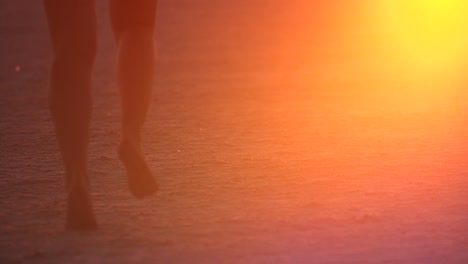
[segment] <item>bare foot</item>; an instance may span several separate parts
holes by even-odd
[[[120,160],[122,161],[126,169],[128,179],[128,183],[129,189],[133,196],[140,199],[153,194],[158,190],[158,186],[145,160],[144,156],[138,143],[133,143],[137,141],[126,140],[124,139],[120,144],[118,152]]]
[[[94,212],[90,194],[88,190],[80,187],[81,188],[75,188],[69,192],[68,196],[67,219],[66,225],[66,229],[72,231],[77,231],[96,230],[98,227]]]

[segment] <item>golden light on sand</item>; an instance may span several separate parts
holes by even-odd
[[[460,67],[460,63],[466,58],[468,47],[468,19],[466,15],[468,12],[468,1],[464,0],[382,0],[377,2],[381,21],[384,42],[388,51],[391,56],[398,56],[407,63],[409,67],[413,69],[413,74],[428,74],[439,73],[446,74],[452,72],[455,68]]]

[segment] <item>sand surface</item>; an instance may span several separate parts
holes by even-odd
[[[366,57],[356,64],[356,56],[314,54],[315,62],[298,64],[298,58],[302,58],[299,37],[278,35],[282,25],[275,18],[258,20],[258,12],[280,11],[280,1],[263,11],[261,1],[240,1],[238,6],[229,8],[216,1],[161,1],[158,20],[159,52],[158,82],[145,136],[146,152],[161,186],[159,195],[143,201],[134,200],[127,191],[124,174],[115,152],[119,136],[119,111],[112,64],[115,48],[107,20],[107,9],[104,1],[98,2],[100,40],[95,77],[95,96],[90,153],[90,168],[93,184],[93,196],[101,230],[90,233],[68,233],[64,231],[64,191],[63,172],[47,108],[47,77],[50,54],[46,23],[40,1],[22,0],[0,0],[0,225],[0,263],[376,263],[434,263],[459,264],[468,263],[468,161],[466,109],[466,96],[448,84],[438,96],[419,96],[394,92],[396,87],[416,85],[365,71],[355,65],[365,65]]]

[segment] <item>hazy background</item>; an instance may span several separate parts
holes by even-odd
[[[160,1],[158,16],[158,80],[145,137],[147,155],[161,185],[161,191],[156,197],[143,201],[132,200],[126,188],[124,174],[115,154],[119,133],[118,93],[115,87],[113,67],[115,48],[109,27],[106,1],[98,1],[99,27],[99,53],[96,64],[90,167],[96,210],[102,230],[88,235],[63,232],[65,201],[63,173],[47,108],[47,73],[51,59],[47,27],[40,1],[20,0],[12,1],[0,0],[0,262],[87,263],[339,263],[466,263],[468,259],[467,144],[465,54],[460,47],[466,39],[456,31],[437,30],[441,35],[422,34],[413,40],[411,36],[425,28],[406,26],[407,17],[396,24],[395,16],[379,12],[388,9],[384,1],[331,1],[251,0],[247,1],[185,0]]]

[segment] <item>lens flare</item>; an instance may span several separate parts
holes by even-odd
[[[413,67],[427,74],[428,72],[453,71],[454,67],[458,67],[467,54],[468,44],[468,25],[466,17],[468,13],[468,1],[464,0],[378,0],[381,17],[383,24],[383,32],[385,32],[386,46],[391,50],[390,54],[402,56]]]

